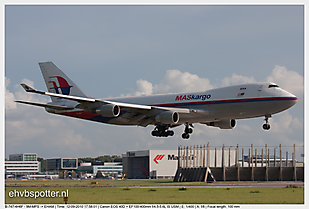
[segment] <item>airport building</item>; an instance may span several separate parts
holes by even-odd
[[[80,163],[80,164],[76,170],[75,172],[77,173],[81,172],[82,173],[93,173],[93,169],[92,164],[91,162],[83,162],[85,163]]]
[[[25,153],[23,154],[17,154],[9,155],[9,160],[7,161],[5,161],[5,170],[6,174],[22,175],[33,174],[40,172],[40,162],[37,161],[37,154],[29,153]]]
[[[121,176],[123,171],[123,165],[119,163],[109,163],[105,162],[104,165],[94,165],[93,168],[93,174],[97,174],[98,171],[101,171],[103,175],[111,175],[117,177],[117,176]]]
[[[83,162],[85,163],[81,163],[75,171],[77,173],[83,173],[81,174],[91,178],[95,177],[97,175],[98,171],[102,171],[101,172],[104,177],[111,177],[118,178],[123,176],[123,167],[121,162]]]
[[[141,151],[129,151],[122,155],[123,161],[123,172],[126,176],[128,178],[138,179],[149,178],[159,179],[174,178],[178,167],[178,150],[143,150]],[[210,165],[211,167],[222,166],[222,150],[210,150]],[[225,166],[231,166],[235,165],[236,154],[235,150],[225,150]],[[198,152],[194,152],[191,149],[190,159],[193,167],[193,163],[202,163],[194,160],[198,158]],[[190,149],[188,152],[190,153]]]
[[[210,174],[217,180],[262,180],[291,180],[295,179],[302,180],[304,173],[303,171],[304,165],[296,161],[295,144],[293,153],[283,153],[280,145],[272,151],[265,144],[265,149],[260,148],[260,150],[254,149],[252,144],[250,148],[244,149],[240,149],[238,145],[234,148],[230,146],[217,148],[212,147],[211,149],[208,143],[207,146],[203,145],[196,145],[183,147],[179,146],[177,150],[151,150],[129,151],[122,155],[122,162],[113,163],[97,161],[91,162],[78,163],[78,158],[60,158],[46,159],[46,169],[49,174],[67,171],[84,176],[94,178],[99,171],[106,177],[112,177],[117,178],[124,176],[129,179],[173,179],[177,181],[194,181],[207,180]],[[20,177],[26,175],[37,175],[40,171],[40,162],[37,161],[37,155],[26,153],[10,155],[8,161],[5,161],[5,170],[7,175],[15,177]]]
[[[78,158],[55,158],[51,159],[46,159],[46,170],[49,171],[61,171],[76,170],[78,167]]]
[[[9,161],[37,161],[37,154],[33,153],[25,153],[23,154],[15,154],[9,155]]]

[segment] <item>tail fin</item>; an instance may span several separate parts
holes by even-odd
[[[47,88],[48,91],[52,93],[75,96],[84,97],[88,98],[88,97],[79,87],[52,62],[42,62],[44,63],[39,63],[40,68],[42,72]],[[54,102],[58,100],[60,98],[52,97],[51,98],[53,102]]]

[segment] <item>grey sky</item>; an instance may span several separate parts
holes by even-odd
[[[74,157],[95,156],[107,154],[120,154],[128,150],[151,149],[176,149],[179,144],[183,145],[204,144],[208,142],[213,146],[221,146],[222,144],[248,146],[252,144],[263,147],[265,143],[275,147],[281,143],[285,146],[291,146],[295,143],[299,146],[303,145],[304,134],[303,87],[304,63],[304,6],[15,6],[5,6],[5,59],[6,99],[5,137],[6,154],[33,152],[42,157]],[[87,94],[94,97],[117,97],[121,95],[135,95],[139,93],[166,93],[163,91],[170,88],[173,92],[200,89],[205,90],[210,87],[218,87],[242,82],[263,81],[272,81],[295,94],[299,99],[298,103],[288,111],[274,116],[270,121],[272,128],[269,132],[262,131],[263,118],[248,120],[238,120],[235,130],[221,130],[197,125],[190,141],[183,141],[180,136],[184,127],[175,128],[176,134],[173,138],[154,138],[149,135],[153,127],[146,128],[113,126],[48,114],[41,108],[13,104],[14,99],[25,99],[35,101],[49,101],[46,97],[25,94],[18,84],[25,78],[34,83],[36,89],[47,90],[37,63],[41,61],[52,61],[61,69]],[[190,79],[195,82],[188,83]]]

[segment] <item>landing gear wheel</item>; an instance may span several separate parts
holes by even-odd
[[[187,133],[183,133],[182,136],[183,139],[189,139],[190,135]]]
[[[152,136],[157,136],[158,135],[158,131],[153,131],[151,132]]]
[[[187,123],[185,123],[185,129],[183,135],[182,133],[182,138],[185,139],[189,139],[191,133],[192,134],[193,133],[193,129],[191,128],[189,128],[189,124]],[[190,124],[191,127],[194,127],[192,126],[194,125]]]
[[[169,136],[173,136],[174,135],[174,131],[166,131],[167,135]]]
[[[270,129],[270,125],[268,124],[263,124],[263,129],[265,130],[269,130]]]
[[[159,137],[165,137],[172,136],[174,135],[174,131],[170,130],[168,130],[169,127],[167,126],[157,125],[153,131],[151,133],[152,136]]]

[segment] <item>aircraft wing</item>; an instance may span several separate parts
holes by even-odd
[[[118,117],[117,116],[117,120],[128,123],[133,123],[138,124],[142,126],[146,126],[149,124],[153,123],[153,117],[165,111],[169,111],[176,112],[180,114],[193,114],[191,115],[199,114],[208,115],[210,112],[203,110],[193,110],[186,108],[178,108],[157,106],[153,105],[153,106],[144,105],[127,103],[117,102],[84,97],[73,96],[41,91],[35,89],[26,84],[20,84],[25,90],[26,92],[33,93],[61,98],[78,102],[79,104],[74,107],[76,108],[83,109],[88,111],[92,111],[92,110],[101,106],[105,104],[111,104],[119,106],[123,110],[127,112]],[[21,103],[44,107],[47,107],[59,110],[71,110],[75,108],[69,107],[56,105],[36,103],[33,102],[17,101],[15,102]]]
[[[69,100],[75,101],[85,105],[83,105],[79,107],[88,106],[84,103],[96,103],[96,102],[102,104],[102,103],[111,104],[117,105],[121,107],[130,108],[143,109],[150,110],[151,108],[150,106],[134,104],[125,103],[115,102],[104,100],[96,99],[92,98],[88,98],[75,96],[59,94],[55,93],[47,92],[36,90],[28,85],[22,83],[21,86],[26,90],[24,91],[31,93],[35,93],[50,96],[56,97]]]
[[[143,105],[126,103],[103,100],[91,98],[80,97],[76,96],[66,95],[48,92],[40,91],[33,88],[26,84],[22,83],[23,84],[19,84],[24,88],[26,92],[33,93],[56,97],[69,100],[75,101],[81,103],[95,103],[97,102],[101,104],[104,103],[117,105],[125,109],[133,111],[133,109],[137,109],[139,110],[141,109],[146,110],[157,109],[171,111],[176,111],[180,113],[190,113],[190,110],[185,108],[172,108],[168,107],[152,106]],[[35,105],[39,106],[43,106],[43,104],[39,105],[36,103],[18,101],[16,102],[22,103],[26,103]]]
[[[45,104],[32,102],[20,101],[16,101],[14,102],[20,103],[32,105],[36,106],[45,107],[46,107],[59,110],[70,110],[74,109],[74,107],[70,107],[55,105]]]

